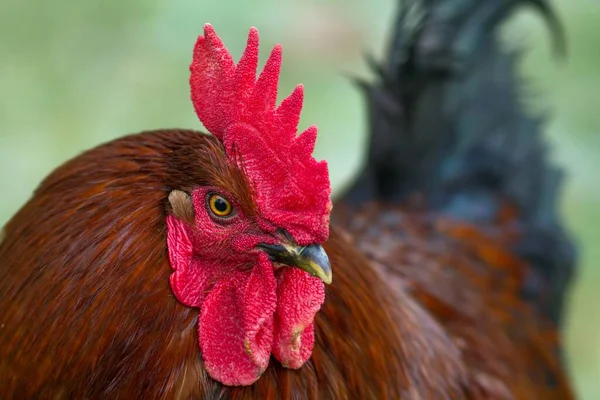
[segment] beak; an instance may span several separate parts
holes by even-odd
[[[311,245],[304,247],[286,243],[281,245],[263,244],[259,244],[258,248],[266,253],[272,261],[290,266],[299,268],[320,279],[326,284],[332,283],[332,272],[330,262],[326,253],[322,246],[318,245]]]

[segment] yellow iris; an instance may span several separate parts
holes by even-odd
[[[219,194],[214,193],[209,196],[208,202],[211,212],[217,217],[223,218],[229,216],[233,211],[233,207],[229,201]]]

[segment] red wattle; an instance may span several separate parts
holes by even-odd
[[[257,380],[268,366],[273,340],[273,317],[276,301],[276,284],[272,265],[265,254],[261,254],[258,262],[250,273],[237,272],[229,275],[218,283],[206,298],[201,307],[199,326],[199,341],[205,366],[211,377],[226,385],[234,386],[251,384]]]
[[[277,296],[277,308],[275,312],[275,328],[273,348],[273,355],[281,362],[284,367],[297,369],[301,367],[311,356],[314,345],[314,319],[325,299],[324,284],[318,279],[301,270],[291,267],[285,267],[278,279]]]

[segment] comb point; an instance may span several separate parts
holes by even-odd
[[[282,129],[282,132],[290,141],[294,139],[296,135],[302,109],[304,97],[304,87],[302,84],[298,84],[294,89],[282,102],[276,111],[278,122]]]
[[[205,36],[206,35],[210,33],[214,34],[215,32],[213,26],[209,23],[205,23],[203,28]]]

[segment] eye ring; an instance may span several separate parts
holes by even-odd
[[[207,195],[207,207],[212,216],[218,219],[227,219],[231,218],[234,214],[234,210],[233,206],[230,201],[223,196],[217,193],[212,192]]]

